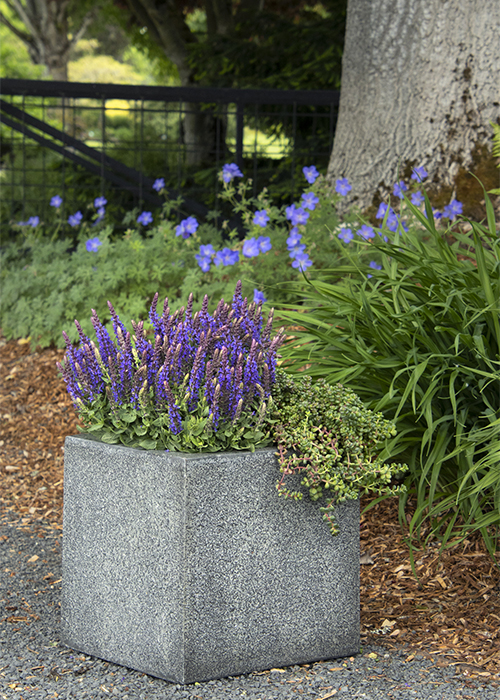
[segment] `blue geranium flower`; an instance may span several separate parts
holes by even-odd
[[[27,224],[33,227],[39,226],[40,220],[38,216],[33,216],[29,218]]]
[[[319,199],[313,192],[310,192],[302,194],[302,201],[303,199],[302,205],[305,209],[314,210],[319,201]]]
[[[344,226],[340,228],[342,229],[338,235],[338,238],[342,240],[346,243],[348,243],[352,241],[354,237],[351,228]]]
[[[225,183],[228,183],[233,180],[234,177],[243,177],[243,175],[239,168],[234,162],[230,164],[224,164],[222,171],[222,178]]]
[[[368,240],[375,237],[375,233],[372,227],[365,224],[363,224],[357,232],[357,234],[363,238],[363,239]]]
[[[272,245],[270,239],[270,237],[266,236],[259,236],[257,239],[257,244],[258,242],[260,252],[263,253],[267,252],[272,249]]]
[[[404,182],[401,179],[399,182],[394,184],[393,193],[396,196],[401,199],[405,198],[404,197],[403,193],[408,189]]]
[[[242,249],[242,253],[245,257],[249,258],[258,256],[260,251],[258,242],[255,238],[251,238],[244,241]]]
[[[103,196],[95,198],[94,203],[94,207],[97,209],[105,207],[107,203],[107,199]]]
[[[351,185],[349,183],[347,178],[340,178],[336,180],[336,184],[335,188],[336,192],[344,196],[352,189]]]
[[[55,195],[51,198],[50,202],[50,206],[57,208],[59,208],[63,202],[62,198],[58,195]]]
[[[298,254],[295,259],[292,263],[292,267],[304,271],[313,264],[309,257],[307,253],[303,252]]]
[[[145,226],[149,224],[153,221],[153,217],[151,212],[147,211],[143,211],[138,217],[137,219],[137,223],[139,223]]]
[[[301,225],[305,225],[310,216],[309,212],[307,212],[301,207],[294,209],[291,218],[291,222],[293,226]]]
[[[193,234],[195,233],[199,225],[195,217],[190,216],[180,222],[180,224],[175,228],[176,236],[181,236],[185,239],[189,238]]]
[[[224,266],[233,265],[239,261],[239,255],[238,251],[233,251],[227,247],[217,252],[214,258],[214,262],[217,266],[221,264]]]
[[[206,245],[200,245],[199,252],[201,256],[205,257],[209,257],[215,255],[215,251],[212,244],[208,244]]]
[[[77,227],[81,222],[83,218],[82,212],[78,211],[74,214],[69,216],[68,219],[68,223],[73,227]]]
[[[158,192],[160,192],[165,186],[165,182],[164,178],[157,178],[154,182],[152,186],[152,188]]]
[[[411,203],[415,205],[416,206],[420,206],[424,201],[424,197],[420,191],[413,192],[410,198]]]
[[[203,272],[208,272],[210,269],[211,261],[211,257],[199,254],[197,254],[194,256]]]
[[[463,204],[454,198],[450,203],[444,207],[443,212],[443,216],[451,220],[453,220],[457,215],[462,214],[463,208]]]
[[[254,288],[254,297],[253,301],[258,304],[259,303],[263,303],[267,301],[267,299],[262,292]]]
[[[302,234],[299,233],[297,228],[293,227],[290,231],[290,234],[286,241],[288,248],[293,247],[299,243],[302,238]]]
[[[314,165],[310,166],[307,166],[302,169],[304,175],[306,179],[309,184],[313,184],[319,175],[319,173]]]
[[[253,223],[263,228],[266,227],[270,219],[268,215],[266,210],[259,210],[261,211],[256,211],[253,219]]]
[[[89,252],[97,252],[99,247],[103,244],[102,243],[97,236],[93,238],[86,241],[86,250]]]
[[[428,175],[427,171],[421,166],[413,168],[413,175],[412,173],[411,179],[416,180],[421,183]]]

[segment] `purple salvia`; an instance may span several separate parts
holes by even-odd
[[[119,317],[110,301],[107,302],[107,303],[113,322],[113,326],[116,337],[118,338],[117,331],[119,327],[124,335],[127,331],[123,324],[120,320]]]
[[[167,397],[169,414],[169,423],[170,431],[175,435],[182,431],[182,421],[178,407],[175,401],[175,398],[171,389],[168,382],[166,380],[164,384],[165,392]]]

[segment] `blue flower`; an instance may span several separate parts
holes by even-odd
[[[81,222],[83,218],[82,212],[78,211],[73,215],[68,216],[68,223],[73,227],[77,227]]]
[[[257,240],[259,247],[260,252],[263,253],[267,252],[272,249],[272,245],[270,241],[270,237],[260,236],[259,236]]]
[[[189,238],[193,234],[195,233],[199,225],[195,217],[190,216],[180,222],[180,224],[175,228],[176,236],[181,236],[185,239]]]
[[[249,258],[258,256],[260,251],[259,244],[255,238],[251,238],[244,241],[242,249],[242,253],[245,257]]]
[[[343,226],[342,228],[341,226],[341,231],[338,235],[338,238],[342,240],[346,243],[348,243],[352,241],[354,237],[351,228]]]
[[[368,240],[375,237],[375,233],[372,227],[365,224],[363,224],[359,230],[358,229],[357,234],[363,238],[363,239]]]
[[[38,216],[33,216],[29,218],[27,224],[33,227],[39,226],[40,220]]]
[[[222,251],[218,251],[215,256],[214,262],[217,266],[222,263],[224,266],[233,265],[239,261],[239,255],[238,251],[233,251],[226,247]]]
[[[412,203],[416,206],[420,206],[424,201],[424,197],[420,191],[417,191],[412,194],[410,199]]]
[[[208,272],[210,269],[211,262],[211,258],[208,256],[201,255],[196,253],[195,258],[203,272]]]
[[[267,226],[267,224],[270,220],[266,210],[259,210],[261,211],[256,211],[253,219],[253,223],[263,228]]]
[[[208,244],[206,245],[200,245],[199,251],[201,256],[206,257],[212,256],[215,255],[215,251],[212,244]]]
[[[370,261],[369,266],[371,268],[375,270],[381,270],[382,268],[382,266],[378,264],[374,261]],[[372,276],[370,273],[366,276],[369,278],[373,277]]]
[[[153,217],[151,212],[147,211],[143,211],[138,217],[137,219],[137,223],[139,223],[145,226],[149,224],[153,221]]]
[[[267,301],[267,299],[262,292],[254,288],[254,297],[253,301],[258,304],[259,303],[263,303]]]
[[[152,188],[158,192],[160,192],[165,186],[165,182],[164,178],[157,178],[154,183],[153,182]]]
[[[336,180],[336,184],[335,188],[336,192],[344,196],[352,189],[351,185],[349,183],[347,178],[340,178]]]
[[[94,206],[96,209],[105,207],[107,203],[107,199],[103,196],[95,198],[94,202]]]
[[[300,255],[305,251],[306,247],[304,244],[301,244],[297,243],[296,245],[292,247],[293,246],[288,247],[289,256],[292,260],[293,259]]]
[[[243,175],[238,167],[234,162],[230,164],[224,164],[222,171],[222,178],[225,183],[229,183],[234,177],[243,177]]]
[[[63,201],[62,198],[58,195],[56,195],[52,197],[50,201],[50,206],[57,208],[59,208],[61,205]]]
[[[307,213],[302,207],[299,207],[294,210],[291,217],[291,221],[293,226],[301,225],[305,225],[310,215],[308,211]]]
[[[290,234],[286,241],[289,248],[294,246],[297,245],[302,238],[302,234],[299,233],[297,228],[293,227],[290,231]]]
[[[89,252],[97,252],[99,247],[103,244],[102,243],[99,239],[98,237],[93,237],[95,238],[89,239],[86,243],[86,250]]]
[[[407,190],[408,189],[404,182],[400,179],[399,183],[395,183],[394,186],[393,190],[393,194],[399,198],[402,199],[404,198],[403,192]]]
[[[314,165],[310,166],[307,166],[302,169],[304,175],[306,179],[309,184],[313,184],[319,175],[319,173]]]
[[[379,219],[383,219],[387,210],[388,206],[385,202],[381,202],[377,211],[376,218]],[[392,211],[392,209],[389,210]]]
[[[453,220],[457,215],[462,214],[463,208],[463,204],[454,198],[450,203],[444,207],[443,214],[447,219]]]
[[[291,204],[290,206],[285,209],[285,213],[286,217],[288,220],[292,220],[294,213],[296,209],[296,205],[295,204]]]
[[[305,270],[313,264],[309,257],[307,253],[303,252],[298,254],[295,259],[292,263],[292,267],[299,269],[303,272]]]
[[[420,182],[428,176],[428,174],[426,170],[421,166],[418,167],[414,168],[413,169],[413,173],[411,177],[411,179],[416,180]]]
[[[314,210],[319,201],[319,199],[313,192],[310,192],[302,194],[302,198],[303,202],[302,206],[307,209]]]

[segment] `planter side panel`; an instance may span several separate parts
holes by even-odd
[[[62,641],[72,648],[158,676],[158,669],[168,667],[174,677],[183,675],[183,602],[184,465],[182,459],[171,459],[167,470],[161,453],[150,453],[102,443],[86,437],[67,437],[65,447],[62,613]],[[163,625],[164,618],[169,620],[168,626]]]
[[[187,571],[186,586],[185,682],[245,673],[251,671],[359,653],[359,500],[338,507],[339,536],[333,538],[316,504],[305,494],[301,502],[279,497],[276,490],[279,468],[273,450],[259,450],[254,453],[233,453],[187,457],[186,554]]]

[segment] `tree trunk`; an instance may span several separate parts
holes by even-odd
[[[346,176],[352,186],[351,199],[364,210],[379,199],[399,178],[410,175],[412,166],[424,166],[434,187],[447,187],[449,193],[454,191],[459,170],[471,168],[475,154],[485,146],[491,151],[492,130],[489,121],[500,122],[500,1],[494,0],[349,0],[348,4],[339,117],[327,177],[331,181]]]

